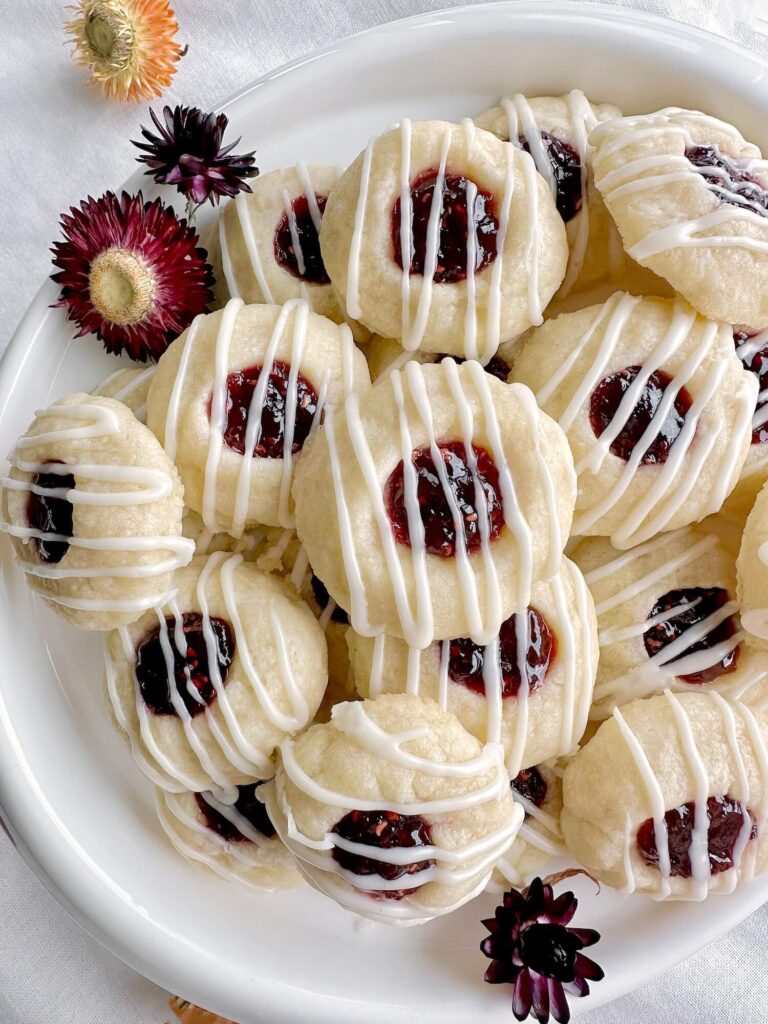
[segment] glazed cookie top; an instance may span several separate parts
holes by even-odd
[[[677,691],[713,687],[729,698],[752,704],[766,703],[768,688],[764,664],[744,643],[745,635],[740,623],[734,559],[717,535],[701,527],[689,527],[664,534],[626,551],[616,551],[606,538],[586,538],[571,550],[571,557],[580,565],[594,597],[598,618],[600,658],[591,717],[606,718],[617,705],[670,688]]]
[[[247,303],[281,304],[292,298],[303,298],[313,310],[340,323],[343,318],[322,259],[319,238],[323,213],[328,197],[338,180],[339,170],[332,166],[312,165],[299,161],[295,166],[279,169],[260,175],[252,182],[250,195],[241,191],[224,209],[218,222],[218,243],[223,281],[217,285],[216,293],[222,304],[229,298],[241,298]]]
[[[555,318],[529,334],[516,354],[511,378],[531,386],[542,409],[558,421],[568,435],[580,484],[572,532],[577,535],[608,535],[616,547],[625,548],[718,511],[736,482],[748,452],[757,391],[756,377],[746,373],[736,355],[731,328],[702,318],[682,300],[636,297],[617,292],[607,303]]]
[[[513,801],[499,746],[482,745],[436,704],[413,695],[385,695],[374,701],[344,703],[334,707],[329,724],[315,725],[302,735],[281,745],[280,765],[275,780],[263,787],[268,813],[311,881],[359,913],[393,923],[423,920],[454,909],[484,887],[497,857],[510,845],[524,812]]]
[[[321,233],[321,252],[334,285],[344,300],[349,314],[382,336],[401,339],[404,348],[489,359],[501,343],[542,320],[544,308],[563,278],[567,257],[566,233],[552,196],[529,155],[502,142],[467,119],[459,125],[438,121],[412,122],[406,119],[372,141],[342,176],[327,205]]]
[[[129,368],[119,369],[105,379],[93,390],[92,394],[105,397],[109,397],[121,402],[127,406],[141,423],[146,423],[146,405],[150,384],[156,370],[155,364],[144,368]]]
[[[564,776],[562,828],[569,849],[586,867],[613,886],[656,893],[660,897],[703,899],[710,890],[730,892],[741,878],[748,878],[768,867],[765,845],[765,825],[768,812],[768,720],[739,702],[726,701],[719,694],[669,693],[633,702],[616,711],[568,765]]]
[[[526,884],[549,859],[565,854],[559,820],[562,807],[562,777],[564,768],[560,761],[550,761],[520,771],[510,784],[513,798],[523,809],[525,816],[515,841],[497,863],[490,887],[497,891],[505,891],[510,886],[519,887]]]
[[[747,142],[733,126],[698,111],[667,108],[656,113],[611,120],[596,127],[591,134],[596,183],[618,225],[629,255],[662,275],[697,308],[710,317],[730,323],[747,324],[758,330],[768,327],[768,299],[762,286],[768,264],[768,166],[757,147]]]
[[[569,528],[574,489],[573,469],[564,435],[537,407],[528,388],[503,384],[485,372],[474,360],[460,366],[448,358],[438,365],[408,364],[362,395],[352,395],[341,409],[327,411],[325,422],[299,463],[294,489],[298,532],[314,569],[336,602],[349,613],[356,632],[370,636],[382,631],[404,637],[412,647],[425,647],[434,640],[466,635],[491,639],[512,611],[527,607],[534,581],[552,576],[558,569]]]
[[[189,505],[201,514],[206,528],[213,534],[225,530],[237,536],[254,524],[292,526],[294,521],[290,492],[294,469],[303,446],[320,424],[326,404],[337,402],[354,389],[368,388],[369,380],[364,356],[355,348],[349,328],[312,313],[304,300],[291,300],[282,305],[245,305],[235,298],[221,311],[201,317],[164,352],[151,385],[148,403],[148,423],[179,468]]]
[[[600,249],[599,266],[590,269],[590,279],[609,273],[612,254],[619,263],[623,262],[621,246],[592,181],[589,133],[599,122],[621,116],[621,109],[611,104],[592,104],[581,90],[573,90],[563,97],[528,97],[519,93],[503,99],[500,105],[489,110],[475,119],[478,126],[530,153],[539,173],[546,181],[567,229],[570,251],[567,274],[557,294],[560,298],[568,294],[585,269],[589,246]]]
[[[407,361],[414,359],[422,364],[440,362],[446,357],[445,353],[407,352],[397,340],[373,336],[365,347],[364,351],[373,383],[395,370],[402,369]],[[506,382],[510,372],[511,362],[507,362],[499,352],[490,359],[484,366],[485,371],[498,379]],[[464,359],[460,357],[453,357],[457,364],[464,363]]]
[[[271,777],[275,770],[271,758],[280,740],[306,727],[313,718],[327,685],[327,651],[322,631],[309,607],[275,577],[263,573],[238,554],[218,552],[196,558],[175,576],[176,592],[168,603],[149,612],[130,626],[111,632],[105,650],[107,687],[117,722],[130,739],[136,762],[155,783],[168,791],[221,789],[230,793],[233,786]]]
[[[464,636],[438,642],[421,651],[392,636],[363,637],[349,630],[346,637],[356,686],[363,699],[384,693],[415,693],[438,702],[440,706],[456,715],[464,727],[482,741],[501,742],[510,777],[537,762],[574,752],[587,722],[597,664],[597,630],[593,603],[581,573],[572,562],[564,558],[561,570],[550,580],[533,585],[530,607],[505,619],[497,636],[483,646]]]
[[[260,891],[268,892],[293,887],[301,880],[287,849],[277,835],[264,806],[257,796],[262,781],[236,787],[234,802],[225,802],[212,791],[171,793],[158,788],[154,794],[159,821],[172,844],[182,856],[194,863],[203,865],[225,880],[240,883]]]
[[[742,622],[750,637],[750,642],[763,650],[768,649],[768,483],[759,492],[746,521],[737,562],[739,596],[742,606]]]
[[[4,517],[0,529],[10,534],[29,582],[74,623],[85,628],[107,628],[131,621],[169,596],[173,571],[189,562],[195,546],[181,535],[182,491],[176,470],[150,431],[120,402],[104,397],[73,393],[39,412],[27,432],[16,444],[10,456],[11,469],[2,481]]]

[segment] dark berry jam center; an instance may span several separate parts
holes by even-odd
[[[30,528],[46,533],[56,534],[66,537],[73,537],[73,504],[64,497],[29,492],[27,515]],[[32,485],[45,490],[74,490],[76,485],[73,473],[44,472],[33,475]],[[51,564],[60,562],[70,546],[68,542],[39,539],[34,539],[32,543],[40,560],[45,563]],[[63,462],[55,465],[64,466]]]
[[[284,457],[287,420],[290,365],[276,359],[272,365],[260,410],[261,420],[260,432],[254,438],[252,457],[279,459]],[[224,440],[227,446],[240,454],[244,454],[251,405],[263,367],[255,366],[228,374],[226,385],[226,422]],[[301,450],[310,432],[318,406],[318,397],[311,383],[300,373],[296,375],[295,388],[291,387],[290,399],[294,407],[294,420],[290,450],[293,455]]]
[[[241,816],[257,831],[267,838],[273,838],[276,833],[264,805],[256,796],[256,791],[263,783],[258,782],[238,787],[238,797],[232,807]],[[250,842],[249,838],[241,832],[237,826],[213,806],[206,798],[205,794],[196,793],[195,797],[197,805],[209,829],[228,842]]]
[[[768,190],[743,166],[724,157],[714,145],[690,146],[685,152],[686,159],[705,177],[708,186],[722,202],[752,211],[764,217],[768,215]]]
[[[567,223],[580,211],[582,204],[582,166],[580,154],[571,144],[548,132],[542,131],[541,138],[546,149],[556,186],[556,205],[562,219]],[[519,141],[521,148],[530,154],[531,150],[527,137],[520,136]]]
[[[496,258],[498,224],[493,196],[474,185],[469,189],[470,182],[463,177],[446,173],[440,203],[440,221],[436,264],[432,279],[437,283],[453,283],[466,279],[468,271],[468,250],[473,249],[474,272],[480,272]],[[419,176],[411,185],[412,216],[410,273],[424,275],[428,245],[428,229],[438,171],[432,170]],[[401,201],[399,196],[394,205],[392,215],[392,241],[395,261],[402,270],[403,264],[401,229],[402,223]],[[469,191],[475,194],[470,209]]]
[[[709,797],[707,801],[709,867],[713,876],[734,867],[734,849],[745,825],[745,819],[754,822],[751,812],[746,811],[739,801],[727,795]],[[695,821],[695,802],[687,802],[665,813],[665,818],[668,840],[671,876],[689,878],[692,874],[690,851]],[[659,856],[653,819],[648,819],[638,828],[637,843],[641,857],[649,866],[659,866]],[[750,831],[750,840],[757,836],[756,827],[753,822]]]
[[[749,344],[750,340],[755,334],[744,330],[734,331],[734,340],[739,357],[745,369],[752,373],[757,377],[759,384],[759,393],[756,408],[756,415],[768,405],[768,398],[762,396],[768,387],[768,344],[753,352]],[[753,425],[752,438],[751,444],[762,444],[768,442],[768,420]]]
[[[525,613],[514,614],[504,621],[499,632],[499,656],[503,698],[516,697],[524,679],[527,684],[529,694],[539,688],[543,683],[555,653],[555,638],[549,624],[537,609],[529,607]],[[486,694],[486,657],[493,658],[494,646],[482,647],[465,637],[449,641],[448,675],[453,682],[463,685],[481,696]],[[522,638],[518,636],[518,630],[526,632]],[[495,678],[495,669],[490,677]]]
[[[312,574],[311,579],[311,587],[316,601],[321,610],[325,609],[331,600],[326,587],[318,577]],[[331,615],[331,620],[338,623],[345,624],[349,624],[349,618],[345,610],[336,604]]]
[[[182,617],[185,654],[181,653],[176,641],[176,620],[172,617],[166,617],[166,637],[173,660],[173,680],[169,679],[169,667],[165,656],[163,632],[159,626],[143,639],[137,649],[135,672],[144,703],[156,715],[177,715],[171,696],[171,684],[175,688],[190,715],[196,716],[215,700],[216,691],[210,677],[209,655],[202,616],[196,612],[186,612]],[[221,682],[224,683],[234,655],[235,646],[230,625],[223,620],[214,617],[209,619]]]
[[[414,815],[405,816],[392,811],[382,810],[366,812],[354,810],[343,817],[333,828],[333,832],[350,842],[380,849],[409,848],[432,845],[430,828],[422,817]],[[433,866],[435,860],[427,859],[404,864],[393,864],[347,851],[338,846],[334,846],[333,857],[342,868],[360,876],[378,875],[387,880],[393,880],[420,872]],[[379,890],[368,894],[378,898],[400,899],[414,892],[414,888]]]
[[[714,614],[731,599],[726,589],[717,587],[713,588],[689,588],[669,591],[658,599],[648,615],[649,620],[685,605],[684,610],[675,613],[670,617],[655,623],[644,633],[644,643],[647,654],[652,657],[690,629]],[[666,664],[671,665],[698,652],[704,652],[730,639],[737,630],[733,616],[729,616],[699,640],[691,644],[679,655]],[[735,670],[739,651],[738,645],[714,664],[697,671],[677,677],[682,681],[691,684],[704,684]]]
[[[459,521],[467,551],[472,552],[481,546],[480,510],[476,507],[475,478],[485,496],[485,516],[489,539],[498,538],[504,524],[504,513],[497,470],[492,458],[485,449],[472,446],[477,465],[476,479],[468,465],[466,447],[460,442],[438,442],[447,488],[453,498],[450,502],[429,448],[415,448],[410,457],[416,473],[417,483],[416,489],[420,516],[424,528],[426,552],[442,557],[454,557],[458,541],[453,505],[457,507]],[[384,490],[385,504],[397,543],[410,546],[412,542],[407,514],[404,466],[402,460],[389,476]]]
[[[292,200],[291,213],[285,212],[275,232],[274,243],[274,254],[276,262],[295,277],[312,284],[327,284],[330,280],[325,269],[320,249],[319,234],[313,218],[309,200],[303,193]],[[326,196],[314,195],[320,215],[323,213],[327,200]]]
[[[536,767],[522,770],[511,782],[513,793],[517,793],[523,800],[538,808],[542,806],[547,796],[548,787],[546,781]]]
[[[625,461],[629,460],[635,448],[651,422],[672,379],[667,373],[659,369],[649,376],[633,409],[610,446],[611,453]],[[593,392],[590,401],[590,424],[596,436],[600,437],[613,421],[624,396],[641,370],[642,366],[629,366],[604,378]],[[666,463],[672,446],[682,431],[686,415],[693,401],[684,387],[677,392],[673,403],[651,442],[640,459],[640,465]]]
[[[486,373],[506,383],[512,368],[499,356],[494,356],[483,367]],[[451,358],[458,365],[465,363],[466,359],[464,357],[450,356],[444,354],[440,354],[434,357],[434,362],[439,362],[446,358]]]

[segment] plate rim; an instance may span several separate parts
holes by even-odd
[[[184,979],[185,997],[203,1005],[208,999],[193,967],[186,970],[174,948],[161,958],[155,941],[156,962],[147,959],[155,937],[168,938],[148,916],[114,893],[97,864],[90,863],[84,850],[78,851],[76,837],[56,829],[56,813],[37,784],[17,737],[0,687],[0,797],[6,794],[6,812],[0,803],[0,824],[4,822],[18,852],[47,890],[84,931],[134,971],[170,992]],[[501,0],[427,12],[383,23],[342,38],[269,71],[216,105],[216,110],[228,110],[258,90],[299,69],[349,51],[390,33],[491,14],[538,20],[555,17],[566,22],[608,21],[667,33],[672,21],[681,37],[726,50],[768,75],[768,62],[739,43],[687,23],[649,13],[590,2],[577,5],[570,0]],[[306,1024],[307,1019],[332,1022],[354,1018],[355,1008],[365,1007],[373,1023],[384,1019],[370,1016],[376,1004],[306,991],[269,978],[255,977],[250,983],[254,1007],[268,1020]],[[2,424],[14,387],[24,371],[58,292],[50,278],[46,278],[23,314],[0,361],[0,420]],[[742,892],[753,891],[753,897],[728,909],[728,902],[717,901],[716,925],[700,929],[681,959],[690,956],[749,916],[768,899],[768,879],[745,886]],[[631,991],[613,992],[598,987],[588,999],[573,1001],[574,1017]],[[96,924],[94,910],[106,899],[105,890],[113,895],[110,928]],[[7,813],[7,806],[18,803],[20,788],[26,788],[25,818]],[[118,187],[132,189],[147,182],[139,169]],[[645,977],[645,983],[680,961],[675,958],[666,964],[656,964]],[[46,827],[47,856],[41,856],[35,848],[41,844],[41,825]],[[69,885],[59,883],[62,876],[67,880],[67,869],[75,880]],[[227,1005],[224,992],[219,1005]],[[289,992],[287,1005],[282,999]]]

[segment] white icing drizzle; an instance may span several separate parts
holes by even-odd
[[[714,691],[706,694],[721,718],[725,738],[736,776],[735,784],[725,793],[713,791],[704,759],[696,741],[694,731],[683,700],[667,689],[664,694],[675,724],[681,752],[688,771],[695,808],[689,853],[691,866],[691,878],[677,880],[674,891],[675,898],[702,900],[711,892],[726,893],[732,891],[741,878],[748,878],[754,873],[756,850],[749,840],[755,823],[759,837],[763,835],[768,811],[768,746],[753,712],[739,701],[726,701]],[[659,890],[653,898],[665,899],[673,893],[673,886],[669,842],[665,813],[673,808],[668,806],[660,780],[653,770],[644,748],[617,707],[612,715],[638,769],[650,803],[658,854]],[[709,860],[707,800],[710,796],[721,797],[728,795],[742,803],[744,822],[733,851],[733,867],[717,875],[711,874]],[[633,865],[640,859],[633,847],[639,822],[634,825],[628,818],[624,837],[623,856],[626,877],[624,891],[633,892],[638,882]],[[736,726],[737,719],[741,720],[754,754],[760,785],[760,804],[755,806]]]
[[[736,347],[736,353],[740,360],[746,364],[759,352],[768,345],[768,329],[746,338]],[[768,389],[759,391],[752,421],[752,428],[753,432],[764,426],[768,423]],[[759,445],[753,445],[750,450],[750,457],[756,450],[760,452],[760,458],[749,458],[749,463],[742,474],[742,478],[763,470],[768,459],[768,444],[763,443]]]
[[[216,695],[215,702],[192,718],[174,683],[169,686],[170,698],[190,749],[195,755],[201,770],[224,795],[216,797],[224,803],[233,803],[231,779],[237,775],[254,779],[269,778],[274,770],[270,749],[262,749],[246,736],[219,669],[217,639],[209,610],[207,586],[213,574],[217,574],[235,646],[235,658],[239,666],[238,679],[249,686],[261,712],[274,729],[293,732],[303,729],[310,717],[307,702],[294,675],[284,628],[274,603],[270,612],[269,630],[277,653],[276,679],[280,682],[280,700],[275,699],[273,686],[268,686],[255,666],[245,633],[235,589],[235,572],[243,560],[243,555],[217,552],[208,557],[197,581],[195,603],[202,617],[202,634],[206,645],[210,680]],[[129,630],[124,627],[120,629],[123,656],[134,673],[136,711],[139,728],[138,737],[122,709],[117,686],[117,669],[107,647],[106,656],[108,689],[118,721],[131,738],[134,756],[143,771],[164,789],[198,789],[199,774],[191,775],[163,751],[162,733],[156,728],[157,718],[145,705],[135,674],[136,649]],[[174,600],[157,610],[160,643],[165,655],[169,679],[174,680],[174,659],[168,620],[174,620],[173,642],[182,657],[187,650],[183,630],[183,611]],[[190,696],[198,700],[197,691],[190,685]]]
[[[645,697],[665,689],[700,692],[713,685],[733,699],[740,699],[765,679],[766,670],[757,658],[747,658],[744,648],[740,650],[739,671],[733,679],[727,674],[717,678],[710,684],[688,684],[679,677],[703,672],[716,665],[741,644],[745,637],[744,631],[738,627],[731,636],[703,650],[691,652],[691,648],[731,616],[738,616],[738,604],[732,598],[701,621],[685,629],[681,635],[627,673],[598,682],[594,689],[592,717],[603,718],[615,707],[633,699]],[[715,535],[704,536],[673,556],[667,556],[662,563],[643,572],[639,563],[687,534],[687,528],[661,535],[624,553],[585,575],[588,586],[628,571],[638,576],[625,586],[595,603],[600,627],[600,617],[613,610],[633,603],[640,595],[647,594],[647,608],[652,608],[657,598],[672,588],[679,570],[695,565],[719,544]],[[622,627],[599,628],[599,646],[604,650],[642,636],[653,625],[671,621],[698,604],[696,600],[666,610],[652,617],[643,618]],[[702,583],[711,583],[708,572]]]
[[[727,134],[738,151],[749,150],[755,158],[759,151],[745,143],[735,128],[705,114],[673,108],[666,108],[654,114],[631,117],[598,125],[591,133],[591,144],[601,147],[600,158],[607,158],[647,138],[670,137],[669,150],[664,153],[636,158],[605,174],[596,181],[597,187],[609,199],[651,190],[670,184],[686,182],[703,182],[717,199],[717,180],[724,172],[713,167],[697,168],[683,155],[672,151],[679,139],[686,149],[696,145],[683,121],[692,121],[705,133],[707,129]],[[758,238],[736,233],[707,235],[703,233],[727,224],[742,223],[768,227],[756,204],[733,193],[738,205],[724,204],[697,217],[686,220],[681,210],[681,219],[649,233],[627,250],[631,257],[641,262],[661,253],[680,247],[735,247],[757,252],[768,252],[768,238]],[[752,158],[749,167],[764,176],[768,173],[768,163]]]
[[[272,292],[265,277],[258,248],[248,210],[248,202],[245,193],[241,192],[233,200],[238,223],[246,248],[250,262],[252,272],[257,282],[265,303],[274,303],[274,298]],[[233,298],[237,297],[239,293],[235,281],[235,291],[229,291]],[[226,228],[222,228],[222,234],[226,234]],[[222,261],[226,272],[225,260]],[[231,262],[229,271],[232,271]],[[232,276],[234,283],[234,272]]]
[[[576,589],[575,601],[569,601],[561,573],[549,581],[557,616],[547,621],[555,636],[557,653],[554,665],[562,668],[562,681],[560,754],[569,754],[575,750],[587,724],[591,695],[591,672],[597,658],[589,625],[589,593],[581,573],[574,571],[568,575]],[[448,672],[451,640],[444,640],[425,650],[409,647],[407,651],[407,674],[405,680],[388,680],[387,692],[405,692],[435,699],[430,683],[435,659],[439,663],[437,701],[444,710],[449,710],[450,678]],[[500,642],[498,634],[482,647],[486,718],[484,740],[490,743],[501,743],[505,736],[503,685]],[[530,699],[528,685],[521,685],[513,700],[516,708],[515,726],[506,741],[505,760],[509,776],[514,778],[525,765],[525,750],[530,718]],[[372,699],[384,691],[384,670],[387,644],[400,645],[403,641],[381,634],[374,638],[371,666],[367,686],[368,694]],[[527,660],[529,638],[528,615],[526,611],[514,614],[517,647],[515,660],[520,681],[528,679]],[[577,649],[580,645],[584,649],[585,676],[578,701]],[[542,689],[550,685],[546,677]]]
[[[258,891],[273,891],[274,886],[266,884],[264,872],[270,873],[279,870],[290,871],[291,861],[280,840],[276,837],[268,838],[254,828],[236,809],[234,805],[221,802],[211,791],[199,794],[213,809],[233,825],[249,841],[229,842],[207,826],[197,808],[193,814],[188,807],[189,794],[177,795],[158,788],[155,795],[156,808],[161,826],[177,851],[188,860],[203,865],[225,880],[243,884]],[[192,832],[198,842],[188,839],[184,831]]]
[[[523,808],[525,815],[516,840],[505,855],[497,862],[496,869],[509,884],[516,886],[524,885],[529,879],[519,871],[519,864],[522,844],[526,844],[547,858],[553,858],[566,853],[559,822],[559,816],[551,813],[544,806],[539,807],[527,799],[512,786],[511,792],[514,800]],[[501,891],[502,886],[494,884],[493,879],[489,889]],[[552,783],[547,781],[548,791]]]
[[[641,467],[642,457],[652,444],[679,394],[701,367],[710,364],[685,418],[681,431],[672,444],[667,460],[662,465],[641,468],[655,470],[654,483],[627,508],[624,518],[612,532],[611,541],[621,549],[646,540],[667,528],[696,484],[701,471],[726,424],[722,422],[697,435],[699,421],[729,368],[727,360],[709,358],[718,341],[719,325],[707,323],[702,341],[681,365],[667,387],[647,427],[635,445],[616,482],[603,499],[575,514],[572,531],[576,535],[587,533],[622,501]],[[567,433],[579,415],[584,415],[591,395],[616,359],[615,355],[623,328],[642,299],[617,292],[601,307],[591,325],[574,346],[572,351],[535,396],[541,405],[551,398],[565,381],[598,330],[604,333],[594,360],[578,384],[558,422]],[[577,465],[577,474],[598,474],[609,455],[609,447],[625,427],[650,376],[658,369],[663,369],[685,343],[696,321],[696,313],[679,298],[674,304],[667,331],[648,357],[623,397],[609,426],[593,442]],[[742,448],[733,443],[725,454],[704,515],[720,510],[734,478]],[[753,375],[745,374],[733,402],[732,429],[735,437],[742,438],[754,411],[755,382]]]
[[[400,204],[401,292],[401,343],[406,352],[415,352],[421,345],[432,314],[435,289],[449,285],[435,285],[434,276],[437,267],[446,175],[450,173],[450,156],[457,130],[456,125],[446,124],[439,139],[436,176],[426,231],[424,269],[414,311],[410,269],[414,250],[411,187],[415,169],[412,160],[413,124],[408,118],[391,129],[400,133],[399,200]],[[496,197],[498,207],[497,254],[491,265],[481,272],[490,278],[486,307],[485,336],[481,343],[477,333],[481,309],[478,289],[476,230],[469,230],[467,240],[467,275],[463,285],[466,295],[464,322],[464,356],[486,363],[494,355],[501,341],[502,278],[512,196],[515,188],[515,166],[512,151],[505,152],[505,173],[503,194]],[[347,271],[346,302],[348,314],[357,320],[364,315],[360,302],[361,257],[370,189],[371,168],[377,141],[374,137],[369,143],[364,155]],[[519,162],[525,176],[528,230],[526,241],[528,276],[528,303],[530,323],[539,324],[543,321],[543,308],[538,288],[539,252],[538,193],[534,165],[526,158]],[[476,127],[467,117],[460,126],[469,158],[475,140]],[[473,225],[477,185],[467,177],[466,203]]]
[[[558,293],[563,297],[570,293],[583,268],[589,236],[590,224],[588,197],[588,165],[591,155],[591,148],[588,142],[589,133],[597,123],[597,118],[591,104],[583,92],[573,89],[565,98],[568,106],[571,132],[566,140],[578,153],[581,166],[581,206],[573,221],[576,229],[571,248],[566,276]],[[517,148],[523,149],[521,141],[525,143],[537,170],[547,182],[553,198],[557,199],[557,183],[549,153],[531,105],[525,96],[519,93],[511,97],[503,99],[501,105],[507,117],[509,142]]]
[[[367,589],[362,578],[338,454],[339,446],[348,443],[353,451],[371,501],[374,519],[403,633],[410,646],[424,648],[432,641],[434,632],[433,611],[426,570],[424,531],[415,495],[415,472],[411,460],[411,418],[418,417],[426,431],[433,460],[456,527],[456,573],[462,604],[470,621],[470,634],[479,642],[489,643],[499,631],[504,603],[490,550],[491,543],[481,509],[485,509],[485,499],[472,450],[474,422],[466,391],[468,375],[481,407],[486,445],[498,471],[506,525],[517,543],[520,568],[515,604],[521,608],[529,603],[533,569],[531,531],[517,500],[513,479],[506,459],[487,376],[478,362],[468,362],[469,373],[458,374],[454,360],[446,359],[442,363],[462,429],[480,517],[481,551],[472,559],[467,553],[462,520],[439,453],[430,400],[421,364],[410,360],[401,371],[393,371],[389,379],[398,409],[399,448],[403,457],[405,505],[411,541],[409,549],[396,543],[387,514],[377,468],[369,447],[359,410],[359,397],[352,393],[345,402],[346,438],[337,437],[336,421],[330,410],[325,419],[325,430],[333,482],[344,566],[350,593],[350,617],[354,630],[367,637],[383,631],[380,625],[369,621]],[[551,518],[548,554],[556,569],[562,548],[558,522],[556,516]],[[485,612],[481,614],[477,564],[494,569],[486,573],[487,598]],[[522,388],[523,405],[534,435],[538,413],[532,397],[529,406]],[[415,586],[415,608],[411,602],[407,582],[409,574]],[[548,480],[543,454],[539,449],[539,463]]]
[[[9,457],[12,468],[32,476],[27,481],[4,476],[0,485],[7,490],[67,500],[72,506],[127,507],[152,504],[163,500],[174,492],[174,480],[165,469],[126,464],[115,465],[63,462],[33,461],[23,458],[24,453],[43,445],[64,445],[70,441],[117,436],[121,428],[114,410],[100,404],[79,403],[75,405],[54,405],[34,413],[38,421],[51,417],[60,418],[73,424],[20,438]],[[78,566],[19,560],[33,587],[35,579],[55,580],[101,578],[146,579],[167,574],[187,564],[194,554],[194,543],[181,535],[89,537],[75,533],[72,537],[2,520],[0,530],[28,544],[31,540],[67,543],[70,548],[115,553],[165,553],[166,557],[145,564],[127,559],[125,564],[86,565]],[[72,609],[102,613],[142,612],[169,598],[164,589],[132,598],[75,598],[48,590],[41,591],[46,600]],[[45,486],[32,482],[36,474],[71,475],[75,477],[75,488]],[[103,490],[86,491],[80,484],[86,481],[107,485]]]
[[[230,369],[229,351],[238,316],[243,306],[242,299],[231,299],[222,312],[215,344],[213,384],[201,513],[205,527],[212,534],[226,531],[236,538],[241,538],[248,524],[249,497],[256,484],[252,478],[255,457],[240,456],[231,522],[225,525],[219,521],[216,504],[226,425],[227,379]],[[309,306],[303,299],[291,299],[281,306],[265,353],[261,361],[261,371],[249,405],[244,445],[244,452],[253,452],[261,434],[261,414],[266,397],[269,379],[280,347],[288,331],[288,322],[292,318],[289,353],[286,358],[290,365],[286,397],[286,417],[281,464],[279,511],[280,525],[287,528],[293,526],[294,516],[290,504],[290,490],[297,453],[293,453],[298,375],[301,371],[302,355],[307,341]],[[165,425],[165,449],[171,459],[175,459],[178,450],[181,404],[188,372],[202,321],[198,316],[191,326],[183,349],[168,406]],[[338,325],[344,393],[349,394],[353,384],[354,341],[348,325]],[[318,403],[309,437],[322,420],[330,377],[326,373],[318,389]]]
[[[144,369],[137,371],[129,370],[129,380],[110,397],[130,406],[131,399],[138,392],[146,388],[156,372],[156,365],[152,365]],[[107,377],[93,393],[97,395],[104,395],[109,389],[112,382],[126,373],[126,369],[119,369]],[[146,401],[132,410],[136,418],[142,423],[146,423]]]
[[[263,796],[271,820],[310,881],[351,909],[396,924],[414,923],[455,909],[485,887],[497,859],[508,849],[523,819],[523,809],[515,803],[514,812],[496,831],[451,850],[439,844],[382,849],[350,841],[331,831],[316,841],[303,834],[295,822],[285,789],[284,779],[279,775],[273,784],[264,787]],[[323,787],[306,773],[295,757],[293,740],[285,740],[280,747],[285,776],[308,798],[339,810],[339,817],[350,810],[389,810],[404,815],[438,815],[455,813],[502,799],[510,787],[500,750],[497,744],[487,744],[478,756],[463,762],[437,762],[407,752],[407,743],[428,733],[428,726],[419,726],[397,733],[388,733],[373,721],[361,701],[336,705],[332,713],[332,725],[368,754],[386,764],[407,768],[435,779],[473,782],[490,775],[491,781],[441,799],[400,802],[382,799],[367,799]],[[343,868],[333,857],[335,847],[387,864],[408,865],[431,859],[435,863],[404,878],[387,880],[378,875],[359,876]],[[453,904],[434,910],[419,903],[419,890],[430,883],[460,887],[476,879],[478,884],[468,893],[462,893]],[[372,901],[366,892],[402,889],[416,889],[415,893],[398,900]]]

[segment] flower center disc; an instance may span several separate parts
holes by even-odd
[[[111,65],[112,69],[125,67],[129,61],[133,50],[134,34],[130,19],[127,14],[111,5],[101,3],[96,5],[86,20],[84,32],[93,56],[97,62]]]
[[[116,324],[131,325],[142,321],[151,308],[155,290],[154,277],[144,261],[129,251],[119,248],[110,248],[98,254],[91,265],[89,283],[91,300],[95,308],[106,318]]]

